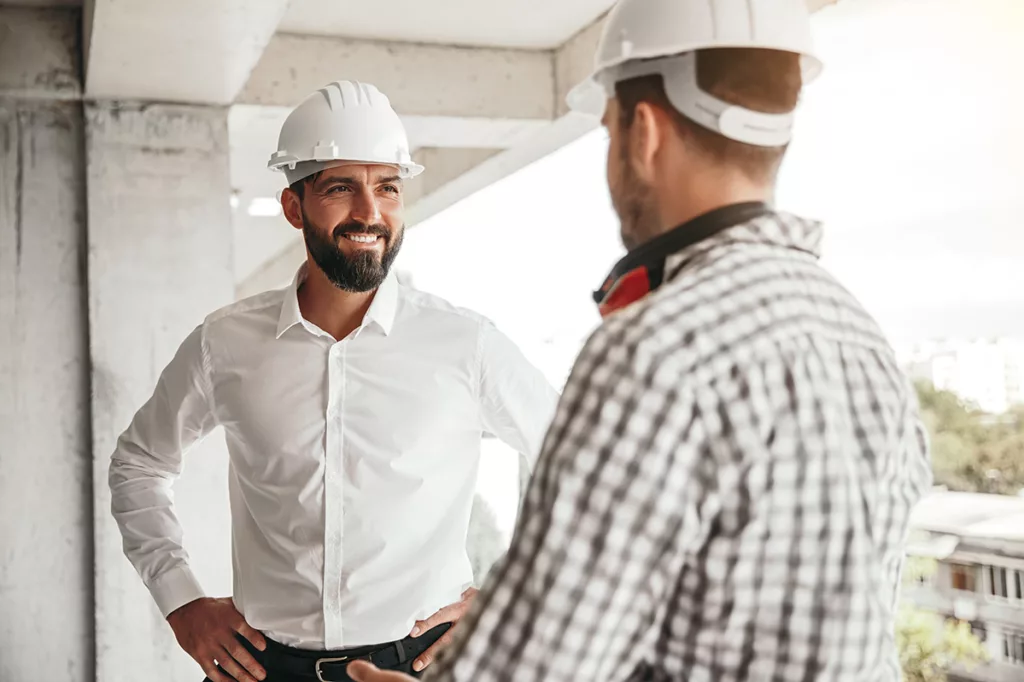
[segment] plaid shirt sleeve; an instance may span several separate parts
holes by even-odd
[[[653,625],[671,595],[683,545],[699,546],[702,530],[696,506],[701,497],[699,481],[689,474],[704,437],[693,399],[672,380],[661,386],[658,367],[623,344],[624,327],[607,324],[592,337],[576,362],[543,450],[510,551],[491,575],[472,610],[456,630],[456,642],[428,672],[431,681],[548,680],[596,680],[628,678],[652,648]]]

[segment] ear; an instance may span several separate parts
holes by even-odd
[[[629,130],[631,155],[630,160],[637,176],[647,184],[653,184],[658,172],[657,165],[658,156],[666,140],[665,116],[658,108],[647,102],[641,101],[636,106],[633,123]]]
[[[296,229],[303,230],[303,223],[301,201],[297,193],[290,188],[286,188],[283,192],[281,198],[283,213],[288,222]]]

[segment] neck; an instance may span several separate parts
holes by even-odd
[[[659,211],[660,235],[711,211],[734,204],[756,201],[771,203],[774,189],[770,186],[756,185],[740,175],[708,174],[686,182],[676,183],[662,188],[659,194]]]
[[[360,326],[373,300],[375,291],[354,293],[342,290],[336,287],[311,259],[307,266],[307,277],[298,290],[298,303],[302,317],[338,340],[342,340]]]

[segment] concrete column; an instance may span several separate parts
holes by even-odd
[[[234,300],[227,121],[226,109],[194,106],[135,105],[103,103],[85,105],[89,241],[88,271],[93,402],[96,597],[97,680],[104,682],[172,682],[203,678],[196,664],[178,649],[170,630],[122,552],[120,535],[109,513],[108,462],[117,437],[153,390],[157,377],[184,338],[208,313]],[[200,581],[211,597],[231,594],[226,452],[221,434],[216,433],[187,456],[184,475],[175,486],[176,505],[185,529],[185,543]]]
[[[93,682],[93,629],[89,395],[86,361],[88,349],[84,288],[85,204],[82,152],[82,115],[79,103],[6,99],[0,96],[0,680],[13,682],[51,677],[72,682]]]

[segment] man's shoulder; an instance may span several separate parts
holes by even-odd
[[[222,307],[207,315],[203,323],[204,328],[208,331],[212,329],[223,329],[237,322],[250,322],[269,321],[276,324],[287,288],[263,292],[237,301]]]
[[[773,247],[726,248],[692,266],[641,301],[606,318],[587,346],[597,349],[610,365],[626,363],[647,376],[653,371],[709,380],[748,362],[766,361],[791,347],[809,339],[888,352],[889,345],[878,325],[857,300],[814,259]]]
[[[693,344],[687,342],[696,328],[692,320],[665,318],[665,297],[652,295],[605,318],[589,337],[577,359],[574,372],[589,375],[588,380],[601,382],[602,376],[621,384],[637,381],[651,382],[655,373],[664,378],[668,375],[678,376],[686,373],[686,368],[697,366],[698,358]]]

